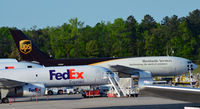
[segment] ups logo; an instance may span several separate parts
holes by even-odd
[[[30,40],[22,40],[19,42],[19,46],[21,47],[19,47],[21,52],[25,54],[27,54],[32,51],[32,44]]]

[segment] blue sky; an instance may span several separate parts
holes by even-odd
[[[149,14],[159,23],[165,16],[171,16],[175,14],[180,17],[189,15],[188,14],[192,11],[196,9],[200,9],[200,0],[0,0],[0,27],[5,26],[12,27],[16,27],[20,29],[24,28],[29,29],[35,25],[39,28],[44,28],[48,26],[58,26],[64,23],[68,22],[69,19],[77,17],[81,21],[86,25],[94,26],[97,22],[105,21],[105,22],[109,21],[113,22],[114,19],[118,18],[122,18],[125,20],[129,15],[133,15],[139,23],[143,19],[144,15]]]

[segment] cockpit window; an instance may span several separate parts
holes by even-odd
[[[32,66],[27,66],[27,68],[32,68]]]
[[[189,65],[190,63],[191,65],[192,61],[187,61]]]

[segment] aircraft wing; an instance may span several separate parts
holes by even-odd
[[[18,81],[2,78],[0,78],[0,88],[10,88],[14,87],[21,86],[26,83]]]
[[[109,67],[112,69],[110,70],[118,72],[132,75],[136,73],[134,72],[139,72],[143,71],[143,70],[132,68],[120,65],[113,65]]]
[[[142,93],[153,96],[160,97],[168,98],[176,100],[186,101],[196,103],[200,103],[200,88],[194,88],[178,87],[166,86],[150,85],[151,86],[146,86],[141,90],[141,94]]]

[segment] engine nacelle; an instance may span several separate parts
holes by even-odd
[[[26,83],[24,86],[15,88],[15,92],[17,96],[41,96],[45,94],[45,88],[44,84],[38,83]]]
[[[139,78],[138,85],[141,90],[144,86],[148,85],[152,85],[153,84],[153,80],[151,72],[147,71],[142,71],[144,72],[139,72]]]

